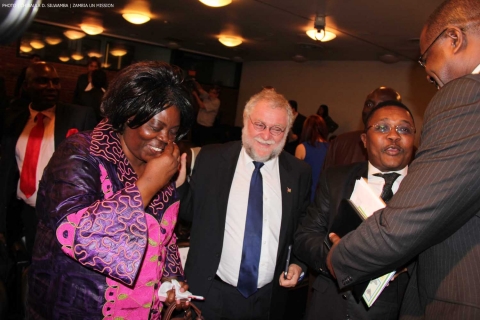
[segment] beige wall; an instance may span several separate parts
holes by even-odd
[[[249,97],[260,90],[264,86],[273,86],[288,99],[297,100],[299,112],[307,116],[315,113],[320,104],[325,104],[329,106],[329,115],[340,125],[335,134],[337,134],[362,128],[361,121],[361,112],[366,95],[374,89],[380,86],[389,86],[397,90],[402,96],[402,101],[411,109],[414,116],[417,128],[416,144],[418,144],[424,112],[428,103],[437,90],[426,81],[425,71],[417,63],[409,62],[401,62],[394,64],[366,61],[359,62],[351,61],[326,61],[324,62],[307,62],[303,63],[289,62],[244,62],[239,93],[237,113],[235,124],[241,127],[243,108]]]

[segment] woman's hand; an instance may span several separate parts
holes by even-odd
[[[137,181],[137,186],[141,194],[144,207],[147,207],[154,195],[170,182],[171,179],[178,171],[180,163],[180,152],[178,146],[173,142],[169,142],[160,156],[153,159],[146,163],[143,172],[139,174],[139,178]]]
[[[167,294],[167,300],[166,298],[165,303],[168,307],[169,305],[175,302],[176,304],[176,310],[186,310],[190,311],[189,306],[190,302],[188,300],[184,300],[176,299],[175,290],[175,288],[170,289]],[[185,282],[183,282],[179,281],[180,287],[181,285],[180,291],[183,292],[188,291],[189,285]]]

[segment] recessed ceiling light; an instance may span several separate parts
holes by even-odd
[[[239,45],[242,43],[242,39],[238,37],[232,36],[221,36],[217,39],[224,45],[230,47],[234,47]]]
[[[334,39],[337,36],[332,32],[323,30],[311,29],[306,32],[308,36],[312,39],[316,41],[326,42]]]
[[[35,49],[42,49],[45,45],[43,41],[37,39],[33,39],[35,40],[30,41],[30,45]]]
[[[114,56],[120,57],[125,55],[127,52],[127,50],[119,48],[115,49],[110,50],[110,54],[112,54]]]
[[[231,0],[198,0],[202,3],[208,6],[213,7],[220,7],[228,5],[233,1]]]
[[[85,57],[80,53],[74,53],[70,56],[75,60],[78,61],[83,59]]]
[[[80,39],[86,36],[86,34],[82,32],[74,30],[68,30],[64,32],[64,35],[71,40],[75,40]]]
[[[59,37],[53,36],[47,36],[45,39],[48,44],[50,45],[54,45],[58,44],[63,40]]]
[[[104,30],[102,26],[94,24],[90,24],[84,23],[80,25],[81,29],[86,33],[90,35],[94,35],[101,34]]]

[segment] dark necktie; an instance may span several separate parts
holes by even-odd
[[[44,125],[43,120],[45,116],[41,113],[38,113],[36,117],[36,122],[35,126],[31,130],[28,139],[21,173],[20,178],[20,190],[25,194],[26,198],[30,198],[34,194],[36,190],[36,184],[37,180],[36,173],[40,150],[43,138],[44,132]]]
[[[255,168],[253,172],[250,184],[247,213],[241,262],[237,288],[242,295],[247,298],[257,291],[258,275],[262,238],[263,216],[263,183],[260,169],[264,164],[260,162],[253,161]]]
[[[393,197],[393,193],[392,188],[394,181],[401,175],[397,173],[392,172],[394,173],[388,173],[384,174],[378,173],[374,174],[374,176],[382,177],[385,181],[385,183],[382,190],[381,196],[382,200],[386,203]]]

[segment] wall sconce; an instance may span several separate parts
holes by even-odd
[[[239,45],[242,43],[242,39],[238,37],[232,36],[220,36],[218,39],[222,44],[228,47],[234,47]]]
[[[142,24],[148,22],[151,18],[149,3],[147,1],[139,0],[135,0],[128,3],[122,13],[122,17],[129,22],[133,24]]]
[[[67,38],[71,40],[75,40],[80,39],[86,36],[86,34],[82,32],[73,30],[68,30],[64,32],[64,34]]]
[[[202,3],[208,6],[213,7],[220,7],[228,5],[233,1],[231,0],[198,0]]]

